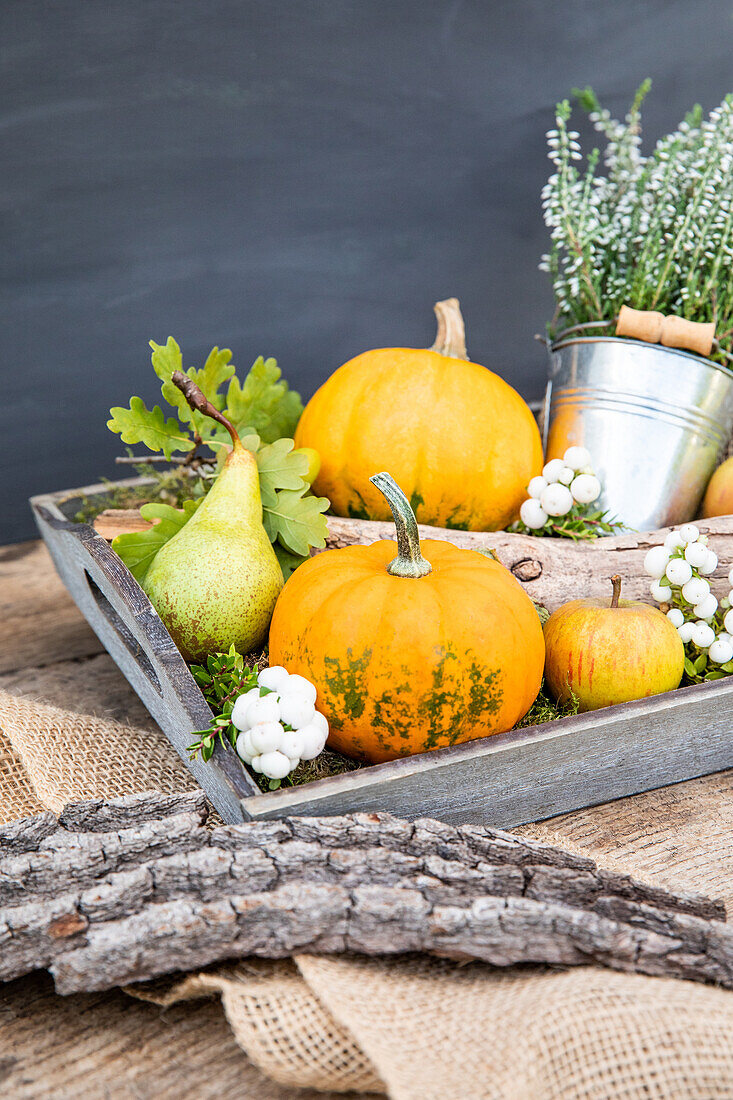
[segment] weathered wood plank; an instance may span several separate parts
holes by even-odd
[[[42,666],[101,652],[103,646],[80,614],[55,570],[43,541],[32,541],[0,547],[0,674],[32,666]]]

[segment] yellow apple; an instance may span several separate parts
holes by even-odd
[[[684,670],[684,647],[675,626],[659,609],[638,601],[620,600],[621,578],[613,577],[613,598],[607,601],[599,598],[576,600],[563,605],[550,616],[544,627],[546,651],[545,680],[550,693],[560,702],[569,701],[571,691],[579,700],[581,711],[592,710],[672,690],[679,686]]]
[[[703,499],[701,515],[705,518],[733,514],[733,456],[731,456],[717,468],[710,481]]]

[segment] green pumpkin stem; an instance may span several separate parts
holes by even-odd
[[[465,327],[458,299],[452,298],[435,303],[434,309],[438,324],[436,339],[430,350],[448,357],[468,360],[465,335]]]
[[[398,556],[388,565],[387,570],[390,575],[416,579],[426,576],[432,571],[432,566],[422,557],[417,522],[409,500],[388,472],[380,472],[369,479],[384,496],[388,503],[394,519],[398,549]]]

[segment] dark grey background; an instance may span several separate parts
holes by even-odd
[[[590,81],[612,111],[623,113],[643,76],[655,80],[644,115],[648,140],[673,127],[696,99],[708,110],[733,88],[731,3],[720,0],[513,0],[164,0],[0,0],[0,158],[2,393],[0,543],[34,536],[26,496],[112,477],[121,443],[105,429],[109,405],[126,403],[133,392],[153,405],[158,396],[146,341],[176,335],[188,365],[198,365],[213,343],[231,347],[243,369],[260,353],[273,355],[305,398],[343,360],[372,346],[429,344],[433,339],[432,302],[456,294],[464,306],[471,358],[499,371],[531,399],[541,395],[543,350],[531,340],[552,310],[548,285],[536,265],[546,245],[538,195],[548,170],[543,139],[557,98]]]

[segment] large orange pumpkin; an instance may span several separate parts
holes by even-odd
[[[508,730],[526,713],[540,690],[545,652],[541,623],[533,603],[510,572],[491,557],[437,540],[424,540],[421,548],[414,516],[406,498],[388,474],[381,473],[372,480],[390,501],[397,529],[397,546],[391,540],[323,552],[298,568],[281,591],[270,627],[269,660],[309,679],[318,687],[318,706],[330,723],[329,745],[351,756],[372,763],[448,746]]]
[[[419,522],[445,527],[497,531],[516,518],[529,480],[541,472],[543,461],[540,434],[532,412],[519,394],[499,376],[467,359],[463,321],[456,298],[437,303],[438,336],[432,349],[388,348],[366,352],[343,365],[321,386],[306,407],[296,431],[296,446],[316,448],[321,458],[321,470],[314,484],[314,492],[328,497],[337,515],[384,520],[389,518],[388,505],[368,479],[379,470],[388,468],[409,497]]]

